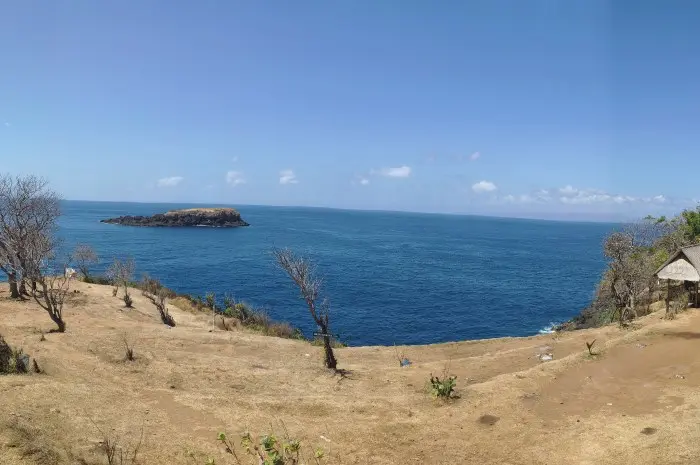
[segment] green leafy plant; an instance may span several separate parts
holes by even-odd
[[[446,400],[456,397],[455,395],[456,381],[457,377],[449,374],[449,368],[445,367],[441,376],[434,376],[431,372],[430,383],[431,394],[436,398]]]
[[[320,465],[325,456],[325,451],[320,448],[314,449],[311,461],[302,462],[303,458],[302,443],[298,440],[290,438],[285,428],[285,435],[281,438],[271,433],[256,439],[248,432],[243,433],[240,437],[240,448],[248,455],[252,456],[259,465],[300,465],[303,463],[314,463]],[[222,432],[218,435],[217,440],[224,446],[226,453],[231,454],[237,464],[242,465],[241,456],[236,452],[237,448],[235,443],[227,437],[226,433]],[[215,459],[211,458],[207,461],[206,465],[215,465]]]

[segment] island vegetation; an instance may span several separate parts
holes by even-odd
[[[100,220],[104,223],[131,226],[156,227],[204,227],[227,228],[250,226],[242,219],[240,213],[236,210],[232,208],[190,208],[169,211],[165,213],[148,216],[123,216],[116,218]]]

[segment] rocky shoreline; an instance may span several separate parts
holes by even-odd
[[[102,223],[115,224],[130,226],[153,227],[205,227],[228,228],[248,226],[250,224],[242,219],[240,213],[236,210],[232,208],[196,208],[192,209],[173,210],[168,212],[151,216],[132,216],[128,215],[115,218],[101,220]]]

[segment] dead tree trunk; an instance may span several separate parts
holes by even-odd
[[[324,362],[327,368],[335,370],[337,367],[337,361],[334,355],[331,339],[331,335],[328,333],[329,329],[327,325],[319,324],[319,326],[323,334],[324,358]]]
[[[8,280],[10,288],[11,298],[15,298],[16,299],[21,297],[21,295],[19,291],[17,280],[17,273],[15,272],[10,272],[12,273],[8,273]]]

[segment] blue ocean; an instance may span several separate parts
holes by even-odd
[[[134,257],[138,276],[147,272],[178,292],[202,295],[210,291],[223,298],[225,292],[264,310],[274,319],[292,323],[310,336],[315,329],[297,290],[274,263],[270,253],[274,247],[288,247],[313,259],[324,278],[325,291],[332,305],[332,329],[349,345],[423,344],[493,337],[533,335],[552,324],[570,319],[590,302],[605,264],[601,251],[602,240],[615,224],[560,222],[433,214],[355,211],[311,208],[236,206],[251,227],[228,229],[192,228],[143,228],[104,224],[99,220],[124,215],[147,215],[196,205],[65,201],[59,229],[66,249],[78,243],[89,243],[101,257],[96,271],[103,271],[115,257]]]

